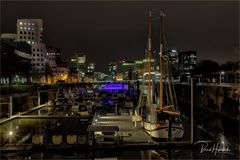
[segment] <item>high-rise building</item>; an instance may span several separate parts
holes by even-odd
[[[43,24],[41,19],[18,19],[17,22],[17,41],[24,41],[30,44],[42,43],[42,38]]]
[[[93,77],[94,72],[95,68],[95,64],[93,63],[89,63],[87,67],[87,70],[86,75],[89,77]]]
[[[55,48],[51,47],[48,47],[47,49],[47,53],[46,56],[47,54],[46,58],[49,66],[53,76],[54,75],[56,74],[56,69],[57,65],[56,60],[56,53],[57,53]]]
[[[69,67],[71,68],[75,68],[76,72],[77,70],[78,79],[81,81],[83,81],[84,75],[85,77],[86,69],[86,55],[83,53],[76,53],[70,60]]]
[[[60,80],[65,81],[68,79],[70,70],[69,71],[67,62],[65,62],[61,61],[61,50],[58,48],[54,48],[50,46],[47,48],[46,61],[46,70],[47,82],[50,83],[55,83]],[[71,74],[70,79],[72,79],[68,82],[72,82],[76,80],[73,80],[74,76],[73,75],[75,74],[72,74],[73,70],[71,70]]]
[[[180,59],[179,55],[179,51],[174,49],[170,50],[167,52],[169,62],[171,69],[172,76],[175,78],[178,78],[179,76],[179,70],[180,64],[179,60],[180,62],[179,58]]]
[[[134,74],[135,76],[134,71],[135,65],[135,61],[124,61],[122,64],[124,70],[123,79],[126,80],[132,80],[135,78]]]
[[[43,23],[41,19],[18,19],[17,22],[17,41],[22,41],[27,43],[31,45],[32,47],[31,69],[31,73],[33,76],[33,80],[35,81],[39,81],[44,82],[45,80],[46,71],[47,59],[46,55],[47,51],[46,46],[43,42],[42,37],[43,27]]]
[[[116,80],[117,68],[117,63],[115,62],[110,62],[108,66],[109,78],[112,80]]]
[[[72,57],[69,64],[71,68],[78,68],[82,66],[80,65],[85,65],[86,63],[86,55],[82,53],[77,53],[73,56]]]
[[[144,65],[143,61],[139,60],[135,60],[135,66],[134,71],[136,74],[136,78],[138,79],[142,79],[142,78],[144,71]]]
[[[0,78],[1,84],[18,83],[26,83],[30,81],[30,77],[29,70],[31,63],[31,46],[28,44],[24,42],[18,42],[14,41],[14,38],[5,35],[1,36],[1,53],[0,57],[1,63],[1,76]]]
[[[178,64],[179,62],[179,51],[174,49],[168,51],[169,60],[171,64]]]
[[[180,58],[180,65],[181,75],[183,76],[190,77],[192,72],[195,68],[197,64],[197,58],[196,51],[184,51],[186,52],[181,52],[179,56]]]
[[[105,78],[108,76],[104,73],[102,72],[94,72],[94,79],[99,80],[99,81],[106,80]]]
[[[61,64],[62,63],[62,59],[61,58],[62,54],[61,49],[57,48],[55,50],[55,60],[57,65]]]
[[[32,58],[31,63],[32,64],[31,71],[32,75],[37,76],[45,76],[46,67],[47,61],[46,53],[47,53],[46,45],[43,43],[37,43],[32,45],[32,53],[31,60]]]

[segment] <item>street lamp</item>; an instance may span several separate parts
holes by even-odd
[[[9,136],[12,136],[13,134],[13,132],[11,131],[9,131]]]
[[[219,84],[221,84],[222,75],[226,74],[225,73],[224,71],[221,71],[219,77]]]

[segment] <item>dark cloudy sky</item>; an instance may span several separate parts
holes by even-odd
[[[87,56],[88,61],[96,62],[97,71],[106,70],[109,61],[118,60],[134,60],[143,58],[146,45],[146,36],[148,11],[152,8],[157,10],[162,9],[167,15],[165,22],[167,46],[169,49],[173,48],[181,50],[197,50],[198,60],[207,59],[215,60],[221,64],[229,60],[235,60],[239,59],[239,1],[212,1],[214,2],[206,1],[202,2],[198,1],[154,1],[150,2],[136,1],[126,2],[128,1],[117,1],[113,2],[105,1],[97,1],[85,2],[76,0],[71,2],[63,1],[40,1],[36,2],[26,1],[19,1],[2,1],[1,8],[1,33],[16,33],[16,21],[20,18],[38,18],[43,19],[44,31],[44,39],[47,44],[62,49],[63,55],[63,59],[68,60],[71,55],[77,52],[85,52]],[[159,36],[159,32],[158,28],[159,24],[158,19],[153,22],[153,38],[155,50],[158,50]],[[158,17],[158,12],[153,15]]]

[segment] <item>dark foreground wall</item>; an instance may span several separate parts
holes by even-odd
[[[194,99],[194,120],[195,124],[199,126],[213,135],[217,135],[222,134],[226,137],[229,143],[239,145],[239,120],[240,98],[240,88],[236,85],[227,85],[223,86],[215,85],[202,85],[194,84],[194,93],[193,91]],[[191,95],[191,86],[188,84],[175,84],[175,88],[180,110],[182,113],[188,117],[190,117]]]

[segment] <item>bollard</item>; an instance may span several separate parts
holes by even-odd
[[[194,119],[193,114],[193,108],[194,110],[193,105],[193,78],[191,78],[191,144],[193,144],[193,139],[194,133],[193,135],[194,130],[193,126],[194,128],[194,124],[193,117]]]
[[[13,113],[13,98],[14,97],[10,96],[9,101],[9,117],[11,117]]]
[[[115,114],[117,117],[118,113],[117,106],[117,102],[116,101],[115,108]]]
[[[38,93],[38,106],[42,105],[41,104],[41,96],[39,91]]]

